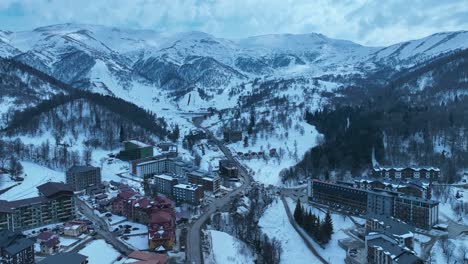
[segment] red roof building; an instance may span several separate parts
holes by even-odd
[[[163,209],[153,209],[150,213],[150,217],[148,225],[148,234],[149,246],[150,250],[164,251],[168,250],[172,248],[175,242],[175,232],[176,226],[175,219],[175,210],[171,208],[165,208]]]

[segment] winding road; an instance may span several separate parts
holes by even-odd
[[[229,149],[220,140],[216,139],[212,133],[207,129],[200,126],[201,120],[196,118],[194,120],[195,126],[205,131],[209,139],[213,140],[218,147],[223,153],[227,159],[233,161],[237,166],[239,171],[239,175],[243,180],[241,186],[232,191],[222,198],[213,200],[213,202],[191,226],[188,232],[187,241],[187,248],[186,255],[188,263],[196,264],[203,263],[203,259],[201,245],[201,229],[203,225],[211,215],[221,208],[232,202],[234,198],[252,184],[253,180],[252,176],[249,174],[247,169],[236,160]]]

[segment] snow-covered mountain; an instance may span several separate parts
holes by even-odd
[[[250,91],[241,89],[256,79],[269,80],[280,80],[284,79],[305,80],[308,86],[313,86],[311,80],[333,81],[325,87],[317,86],[313,88],[329,91],[331,86],[337,88],[347,82],[347,76],[366,76],[383,68],[396,72],[415,65],[422,64],[438,56],[467,48],[468,32],[464,31],[435,34],[422,39],[405,42],[386,47],[366,47],[349,41],[332,39],[320,34],[286,34],[258,36],[235,40],[223,39],[201,32],[170,33],[147,30],[122,29],[93,25],[71,24],[60,24],[19,32],[0,31],[0,56],[13,58],[48,74],[75,87],[118,96],[130,101],[141,100],[138,104],[149,109],[154,101],[163,99],[175,102],[182,108],[196,107],[188,103],[187,96],[198,98],[207,105],[219,106],[216,101],[236,100]]]

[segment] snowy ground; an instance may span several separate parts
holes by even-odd
[[[431,251],[431,264],[450,264],[467,263],[468,257],[468,235],[464,235],[454,239],[449,239],[445,242],[442,240],[438,240],[434,245]]]
[[[430,241],[430,237],[420,234],[415,233],[414,236],[413,242],[414,250],[417,256],[421,256],[422,244],[422,243],[426,243],[426,242]]]
[[[282,158],[267,158],[267,160],[259,159],[241,160],[241,162],[253,170],[255,180],[265,184],[281,185],[279,174],[281,170],[291,167],[301,160],[305,152],[317,144],[317,139],[320,135],[315,128],[315,127],[305,123],[302,123],[304,130],[303,135],[300,131],[289,129],[287,138],[280,134],[263,139],[257,139],[256,144],[251,144],[246,148],[243,147],[243,141],[228,145],[235,152],[241,151],[242,152],[254,151],[258,152],[263,150],[267,155],[270,148],[276,148],[279,153],[280,149],[284,149],[284,154]],[[294,156],[297,151],[297,158]]]
[[[243,264],[254,263],[253,253],[251,251],[248,246],[234,237],[224,232],[210,230],[209,233],[211,237],[212,251],[209,257],[206,262],[210,264]]]
[[[114,219],[115,221],[115,223],[111,222],[109,222],[112,226],[109,227],[110,232],[121,225],[123,226],[128,225],[132,226],[131,227],[131,230],[129,234],[130,235],[136,234],[140,234],[147,233],[148,231],[148,229],[146,225],[141,224],[129,221],[118,221],[118,219]],[[138,228],[137,230],[133,230],[133,228]],[[113,217],[117,217],[121,218],[120,216],[115,216]]]
[[[441,199],[442,198],[436,199],[440,202],[439,205],[439,219],[442,221],[446,221],[451,220],[468,226],[468,213],[466,212],[460,211],[460,213],[456,213],[454,209],[456,206],[460,206],[468,204],[468,193],[462,188],[456,187],[452,187],[448,190],[449,194],[447,200]],[[457,200],[455,196],[458,191],[462,196],[462,197]]]
[[[278,239],[281,243],[283,252],[281,258],[281,263],[288,264],[293,260],[295,264],[310,264],[321,263],[310,251],[304,243],[302,239],[293,227],[289,222],[285,209],[281,200],[275,200],[267,209],[262,217],[260,218],[259,225],[264,233],[268,235],[268,237]]]
[[[11,179],[9,174],[4,174],[0,173],[0,190],[2,190],[10,187],[14,185],[20,183]]]
[[[258,132],[256,137],[248,136],[248,146],[244,147],[244,141],[229,144],[228,146],[233,153],[242,152],[242,153],[263,151],[266,155],[266,159],[259,159],[255,158],[248,160],[239,158],[239,161],[245,165],[253,171],[255,180],[267,185],[281,185],[279,174],[281,170],[291,167],[301,160],[306,151],[317,145],[319,140],[322,136],[313,126],[306,123],[303,119],[301,111],[292,111],[288,115],[291,121],[290,127],[286,128],[282,125],[276,123],[273,132]],[[216,115],[203,121],[203,126],[207,127],[220,139],[223,137],[222,132],[223,127],[228,125],[233,120],[228,117],[224,117],[225,121],[220,121],[218,116]],[[277,153],[279,153],[278,157],[269,157],[269,151],[272,147],[276,149]],[[243,118],[248,118],[248,113],[243,113]],[[265,115],[265,118],[271,119],[271,115]],[[243,131],[243,137],[247,136],[247,132]],[[262,111],[262,108],[255,111]]]
[[[312,242],[315,248],[319,253],[325,259],[331,263],[344,263],[344,259],[346,258],[346,251],[338,245],[338,240],[346,238],[349,238],[345,231],[355,228],[354,224],[349,217],[345,217],[342,215],[331,213],[332,220],[333,222],[334,232],[331,239],[328,244],[325,245],[325,249],[322,249],[318,244],[313,241]],[[308,204],[302,204],[306,210],[312,210],[310,211],[321,219],[325,219],[325,213],[322,211]],[[287,198],[287,200],[290,210],[295,210],[296,202],[291,199]]]
[[[58,172],[31,162],[21,161],[24,169],[24,181],[19,185],[0,195],[0,199],[9,200],[16,200],[29,198],[33,197],[38,196],[37,186],[46,183],[50,181],[63,182],[65,181],[65,177],[63,172]]]
[[[149,245],[148,244],[148,236],[146,235],[139,235],[135,236],[129,236],[129,240],[125,240],[121,238],[119,238],[121,241],[127,244],[131,247],[137,250],[148,250]]]
[[[83,255],[88,256],[88,263],[111,264],[115,262],[120,255],[121,254],[112,247],[112,246],[101,239],[97,240],[94,240],[90,243],[84,248],[78,252]]]

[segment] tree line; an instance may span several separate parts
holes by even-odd
[[[331,239],[333,232],[333,224],[329,210],[326,214],[325,217],[322,221],[320,217],[312,213],[310,209],[306,210],[301,204],[298,198],[296,205],[293,216],[298,225],[302,227],[306,232],[310,236],[315,240],[322,244],[328,243]]]

